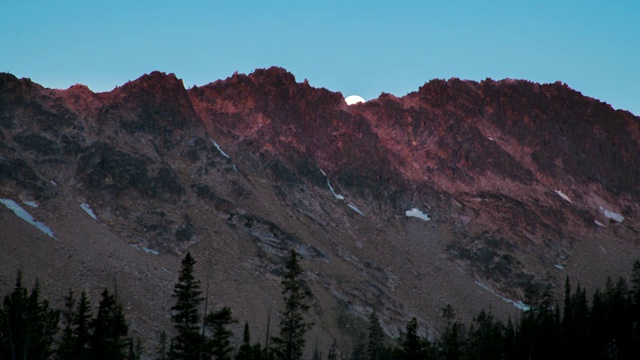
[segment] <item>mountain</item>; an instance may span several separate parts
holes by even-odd
[[[342,94],[312,87],[281,68],[269,68],[188,89],[172,74],[153,72],[106,93],[94,93],[80,84],[65,90],[49,89],[9,74],[0,74],[0,197],[5,205],[0,207],[0,294],[10,289],[17,269],[23,269],[28,280],[38,278],[52,299],[61,299],[68,289],[87,289],[95,302],[103,286],[116,287],[135,331],[151,347],[161,329],[170,329],[171,295],[182,255],[188,250],[196,257],[198,277],[210,286],[211,307],[230,306],[241,321],[248,320],[257,339],[264,338],[269,312],[275,318],[282,302],[279,291],[284,257],[292,247],[299,253],[314,300],[311,312],[316,325],[309,337],[328,344],[332,338],[356,339],[372,309],[378,311],[385,333],[393,338],[411,317],[417,316],[421,332],[434,336],[442,326],[441,309],[451,303],[461,320],[468,320],[484,307],[503,317],[516,315],[525,306],[524,287],[543,288],[548,282],[560,289],[566,276],[590,289],[600,285],[608,275],[628,275],[632,261],[640,257],[640,118],[583,95],[562,83],[540,84],[517,80],[490,81],[432,80],[404,98],[386,94],[362,104],[346,105]],[[40,228],[20,219],[27,211]]]

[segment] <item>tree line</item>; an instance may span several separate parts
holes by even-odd
[[[573,288],[568,277],[565,281],[563,301],[559,302],[552,286],[548,285],[539,290],[532,286],[525,289],[525,300],[530,308],[522,313],[518,319],[509,319],[505,322],[498,319],[489,311],[481,310],[468,325],[455,320],[455,310],[449,304],[441,311],[446,326],[434,340],[419,336],[417,332],[417,322],[415,318],[408,322],[400,337],[394,344],[384,345],[382,332],[376,312],[370,315],[368,342],[356,345],[350,356],[352,360],[418,360],[426,359],[443,360],[501,360],[524,359],[532,360],[597,359],[640,359],[640,261],[635,261],[631,272],[631,285],[623,276],[615,280],[608,276],[604,289],[596,289],[588,301],[587,290],[579,285]]]
[[[280,312],[279,335],[269,337],[270,345],[252,342],[248,323],[245,323],[241,343],[234,355],[234,350],[230,340],[233,334],[227,327],[236,322],[229,307],[224,307],[220,310],[207,312],[206,297],[202,296],[201,282],[195,278],[194,271],[195,259],[188,252],[183,260],[178,281],[175,286],[173,296],[175,304],[172,308],[172,320],[175,326],[176,334],[167,345],[166,333],[162,334],[157,356],[159,360],[170,359],[198,360],[203,359],[229,360],[233,359],[240,360],[294,360],[302,358],[305,345],[305,334],[313,325],[304,317],[309,308],[308,302],[312,295],[303,278],[303,270],[298,261],[296,252],[292,250],[285,264],[285,270],[281,284],[284,305]],[[200,316],[199,310],[205,300],[204,316]]]
[[[37,279],[31,291],[25,287],[22,280],[22,273],[18,271],[13,291],[5,297],[0,310],[0,359],[47,359],[51,358],[76,360],[87,359],[126,359],[137,360],[141,356],[141,343],[128,336],[128,327],[122,306],[117,300],[115,295],[104,288],[95,317],[86,293],[83,291],[77,300],[72,291],[65,297],[63,309],[56,309],[50,306],[49,300],[41,299],[39,283]]]
[[[160,341],[151,358],[159,360],[175,359],[194,360],[210,359],[231,360],[298,360],[310,353],[313,360],[460,360],[483,359],[640,359],[640,261],[634,262],[630,285],[623,277],[607,279],[604,289],[596,289],[588,301],[587,290],[578,284],[574,289],[566,277],[562,303],[558,302],[554,287],[548,285],[541,289],[529,286],[525,291],[525,301],[530,307],[516,319],[500,320],[489,311],[481,310],[468,325],[457,321],[454,308],[449,304],[441,310],[445,326],[439,334],[419,335],[419,323],[415,317],[407,323],[398,339],[390,339],[385,335],[376,310],[369,315],[367,332],[348,349],[340,349],[336,338],[328,349],[305,351],[305,334],[314,324],[307,319],[311,296],[295,251],[291,251],[285,262],[285,271],[281,282],[283,305],[279,312],[278,335],[267,335],[266,344],[252,341],[248,322],[244,324],[241,343],[235,348],[231,340],[234,334],[228,327],[238,322],[229,307],[208,311],[207,294],[203,294],[202,284],[195,276],[195,260],[189,252],[184,258],[172,296],[171,318],[174,325],[171,338],[165,331],[160,334]],[[129,336],[125,315],[116,295],[104,289],[95,315],[85,291],[77,297],[70,290],[61,309],[53,309],[46,299],[41,299],[38,281],[30,291],[23,285],[22,276],[18,271],[14,290],[6,296],[0,310],[0,359],[140,359],[143,353],[140,341]]]
[[[85,290],[77,298],[71,290],[65,298],[62,310],[53,308],[47,299],[42,299],[38,280],[30,291],[23,284],[22,273],[18,271],[13,291],[5,297],[0,310],[0,359],[46,359],[83,360],[87,359],[108,360],[139,360],[142,355],[142,345],[140,341],[129,336],[129,327],[121,304],[115,295],[104,288],[95,317]],[[194,275],[195,260],[189,252],[182,261],[178,281],[175,285],[173,293],[174,304],[171,308],[171,318],[174,325],[174,335],[170,340],[166,332],[161,332],[159,344],[153,358],[160,360],[169,359],[200,360],[207,359],[287,360],[302,359],[305,343],[305,333],[314,325],[304,317],[309,308],[308,302],[312,295],[303,278],[303,270],[298,261],[297,254],[292,250],[286,261],[282,284],[283,307],[280,311],[279,335],[269,336],[270,344],[264,346],[251,342],[249,323],[245,323],[242,343],[236,351],[231,342],[232,332],[227,327],[237,322],[228,306],[214,311],[207,311],[207,296],[203,296],[201,283]],[[205,304],[204,315],[199,312],[204,300]]]

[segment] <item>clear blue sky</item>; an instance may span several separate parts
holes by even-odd
[[[202,85],[238,72],[249,73],[255,69],[277,65],[290,70],[300,82],[306,78],[313,86],[372,99],[385,92],[401,96],[414,90],[430,79],[455,77],[474,80],[512,78],[543,82],[561,81],[584,94],[640,115],[640,0],[590,1],[511,1],[401,1],[395,2],[355,1],[213,1],[171,1],[3,0],[0,6],[0,71],[31,79],[47,87],[65,88],[76,83],[88,85],[93,91],[106,91],[154,70],[175,73],[187,86]]]

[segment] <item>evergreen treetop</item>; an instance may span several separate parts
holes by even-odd
[[[200,281],[195,278],[195,260],[188,251],[181,264],[178,281],[174,287],[174,291],[172,296],[176,302],[171,308],[172,312],[172,318],[177,334],[172,340],[169,351],[169,357],[173,359],[199,359],[204,344],[204,340],[201,335],[199,330],[201,329],[199,309],[203,300]]]
[[[292,249],[285,266],[285,273],[281,282],[284,305],[280,312],[279,336],[273,338],[274,346],[274,353],[278,359],[287,360],[296,360],[301,358],[305,344],[305,334],[314,324],[305,320],[304,315],[309,309],[308,301],[312,294],[307,288],[303,276],[303,270],[298,262],[296,252]]]

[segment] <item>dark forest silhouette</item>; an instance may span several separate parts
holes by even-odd
[[[530,307],[516,319],[500,320],[489,311],[483,310],[467,325],[457,321],[454,307],[448,305],[441,311],[445,325],[437,336],[426,337],[419,335],[417,318],[410,319],[398,339],[386,339],[376,311],[370,313],[366,335],[349,349],[340,349],[338,339],[334,339],[330,348],[305,351],[305,334],[313,325],[307,318],[311,293],[305,282],[304,272],[292,250],[285,260],[282,284],[283,307],[280,311],[279,332],[264,345],[252,341],[249,324],[245,322],[241,343],[235,348],[230,340],[234,333],[227,327],[237,322],[230,308],[224,307],[220,310],[199,312],[205,297],[194,273],[195,259],[188,252],[183,260],[179,278],[174,288],[172,313],[173,329],[161,333],[158,347],[152,351],[154,359],[184,359],[291,360],[304,358],[304,354],[313,353],[312,359],[392,360],[551,359],[640,359],[640,260],[634,263],[630,279],[609,277],[603,288],[587,294],[587,290],[579,284],[574,288],[567,276],[561,304],[555,290],[550,284],[540,290],[533,287],[526,288],[525,301]],[[95,315],[85,291],[77,299],[71,290],[65,298],[62,309],[51,308],[48,300],[42,298],[38,281],[30,291],[23,285],[22,274],[18,270],[14,290],[4,298],[0,311],[0,359],[139,359],[143,353],[140,341],[130,337],[124,311],[115,294],[104,289]]]

